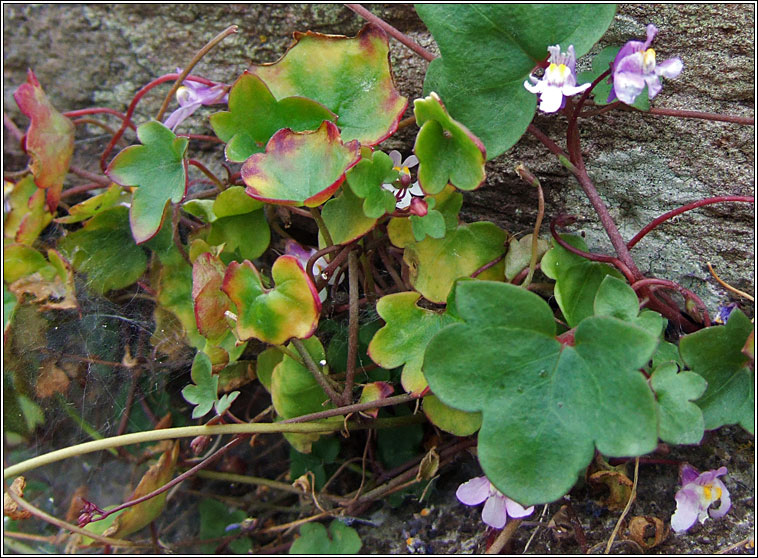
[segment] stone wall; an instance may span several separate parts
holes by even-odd
[[[201,46],[230,24],[238,24],[240,33],[224,41],[198,64],[195,73],[230,83],[251,62],[272,62],[283,54],[295,30],[354,35],[364,22],[341,5],[153,4],[149,5],[63,4],[41,5],[7,4],[3,5],[4,110],[20,125],[26,124],[11,96],[16,87],[24,81],[27,68],[32,68],[49,97],[61,111],[97,105],[124,110],[135,91],[155,76],[184,66]],[[653,217],[690,201],[721,194],[754,195],[755,129],[751,126],[613,112],[582,123],[582,139],[588,169],[627,239]],[[668,80],[653,106],[754,116],[755,4],[620,5],[616,19],[593,53],[608,45],[619,45],[632,38],[644,39],[646,23],[653,22],[661,29],[654,46],[660,60],[679,55],[685,68],[678,80]],[[643,272],[677,281],[703,296],[711,309],[729,296],[710,276],[705,263],[710,261],[725,280],[750,293],[754,288],[754,207],[744,204],[722,204],[687,213],[647,236],[633,251]],[[536,195],[512,170],[518,162],[525,162],[545,186],[548,217],[562,211],[579,215],[591,250],[609,252],[610,247],[576,181],[532,137],[524,137],[512,150],[488,164],[488,181],[479,191],[467,193],[462,216],[468,221],[490,219],[516,235],[530,231],[536,214]],[[426,63],[397,42],[391,41],[391,57],[399,90],[411,99],[420,96]],[[371,5],[371,10],[434,52],[435,44],[410,4]],[[566,123],[563,117],[537,116],[534,123],[561,143]],[[161,90],[141,104],[137,121],[155,116],[165,91]],[[416,129],[410,127],[381,147],[411,150]],[[78,165],[94,169],[87,143],[97,152],[96,136],[80,139]],[[12,138],[3,149],[7,165],[23,160]],[[210,129],[199,120],[195,131],[208,133]],[[589,58],[579,61],[580,68],[589,64]]]

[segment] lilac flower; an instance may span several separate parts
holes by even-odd
[[[727,323],[729,317],[734,309],[738,307],[738,303],[729,303],[718,306],[717,313],[716,317],[713,319],[713,323],[722,325]]]
[[[701,474],[695,469],[686,463],[681,469],[681,476],[682,488],[676,493],[677,509],[671,519],[671,526],[675,532],[687,531],[698,520],[703,524],[708,516],[717,519],[724,516],[731,507],[730,495],[726,487],[718,477],[727,474],[727,469],[723,466],[714,471],[707,471]],[[717,500],[721,502],[719,508],[711,510],[707,509]]]
[[[658,77],[675,78],[681,73],[683,66],[682,61],[678,58],[672,58],[656,65],[656,53],[650,46],[659,30],[651,23],[647,27],[647,38],[645,42],[635,41],[630,41],[625,44],[618,53],[612,65],[612,78],[613,86],[607,100],[609,104],[617,98],[625,104],[632,104],[647,84],[649,99],[653,99],[660,91],[662,86]]]
[[[392,150],[388,154],[392,160],[394,169],[400,173],[400,182],[404,187],[399,189],[391,184],[383,184],[382,188],[391,192],[397,199],[396,209],[404,209],[409,207],[414,196],[422,196],[425,194],[417,181],[411,185],[411,176],[410,169],[416,167],[419,163],[418,159],[415,155],[411,155],[403,161],[400,152],[396,150]]]
[[[565,106],[565,97],[573,96],[586,90],[591,84],[576,85],[575,62],[575,53],[573,45],[568,46],[568,53],[561,53],[559,44],[547,48],[550,53],[549,64],[542,78],[538,79],[530,73],[528,80],[524,82],[524,87],[532,93],[540,95],[540,110],[546,113],[556,112]]]
[[[176,93],[176,97],[180,106],[165,119],[164,124],[173,131],[181,123],[195,112],[200,106],[227,103],[228,101],[228,88],[225,84],[217,83],[212,86],[205,85],[194,81],[185,80]],[[177,69],[177,73],[181,73],[181,69]]]
[[[466,505],[473,506],[486,502],[482,511],[482,520],[488,525],[497,529],[502,529],[506,523],[508,515],[512,518],[521,518],[530,515],[535,507],[524,508],[516,502],[504,495],[492,485],[485,475],[472,479],[460,485],[456,493],[457,500]]]

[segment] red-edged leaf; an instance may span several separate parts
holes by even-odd
[[[347,143],[342,142],[338,128],[331,122],[325,120],[315,132],[294,132],[289,129],[279,130],[268,142],[265,152],[252,155],[242,166],[241,175],[246,185],[246,193],[255,199],[276,204],[315,207],[326,201],[337,189],[345,179],[345,173],[360,160],[360,144],[354,140]]]
[[[59,201],[64,179],[69,167],[74,147],[74,124],[54,108],[45,94],[31,68],[27,76],[27,83],[21,85],[13,95],[20,109],[31,121],[25,137],[25,149],[32,159],[30,166],[38,187],[47,190],[47,205],[50,212],[54,213]]]
[[[223,314],[229,309],[229,298],[221,291],[225,270],[225,266],[218,257],[207,252],[198,256],[193,265],[193,279],[192,296],[194,303],[195,316],[199,332],[204,336],[210,339],[215,339],[227,332],[228,328]]]

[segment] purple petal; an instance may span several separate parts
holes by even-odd
[[[480,504],[488,498],[490,491],[490,483],[486,476],[480,476],[472,479],[460,485],[456,492],[457,499],[463,504],[472,506]]]
[[[652,43],[654,39],[658,32],[657,28],[653,23],[647,25],[646,31],[647,37],[645,42],[643,46],[643,50],[647,50]]]
[[[662,85],[659,79],[656,75],[649,75],[644,77],[644,80],[648,87],[648,98],[652,99],[662,90]]]
[[[723,466],[716,470],[706,471],[699,475],[695,482],[699,485],[704,486],[713,483],[717,477],[727,474],[727,468]]]
[[[719,508],[710,510],[709,512],[712,518],[717,519],[723,517],[729,510],[731,506],[731,501],[729,491],[720,479],[714,479],[713,486],[721,490],[720,504]]]
[[[419,164],[419,162],[418,158],[414,155],[410,155],[404,162],[403,160],[402,166],[410,169]]]
[[[395,150],[393,150],[388,153],[393,163],[393,167],[397,167],[401,166],[402,156],[399,151]]]
[[[681,72],[683,68],[683,62],[678,58],[672,58],[664,61],[657,65],[655,71],[656,75],[662,76],[671,79],[676,78]]]
[[[633,54],[637,52],[641,52],[644,47],[644,43],[639,41],[630,41],[625,44],[617,54],[613,62],[612,67],[615,73],[618,66],[622,60]]]
[[[493,494],[488,498],[482,511],[482,520],[488,525],[499,530],[503,528],[507,520],[506,501],[506,497],[500,494]]]
[[[614,75],[614,91],[619,100],[627,104],[633,104],[635,99],[644,90],[645,82],[639,74],[621,72]]]
[[[177,126],[190,116],[201,106],[200,102],[193,103],[181,106],[169,115],[164,122],[164,125],[173,131]]]
[[[671,527],[676,532],[680,532],[688,530],[697,520],[700,509],[700,500],[698,496],[694,491],[686,489],[681,489],[676,494],[677,508],[671,519]]]
[[[317,251],[313,250],[309,250],[303,247],[294,240],[288,239],[285,245],[285,255],[291,255],[297,258],[303,266],[305,268],[310,258]]]
[[[529,508],[524,508],[518,503],[506,497],[506,501],[505,502],[508,515],[512,518],[520,518],[528,516],[532,514],[534,510],[534,506],[530,506]]]
[[[680,476],[682,485],[686,485],[692,483],[698,478],[699,474],[698,470],[690,465],[685,463],[681,468],[680,472]]]

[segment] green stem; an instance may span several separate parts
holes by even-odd
[[[310,372],[334,405],[340,408],[341,404],[341,397],[332,387],[326,377],[318,367],[300,339],[293,338],[291,342],[300,354],[306,367]]]
[[[310,210],[311,214],[316,222],[322,237],[327,247],[333,246],[334,243],[326,225],[321,215],[320,211],[317,208],[313,207]]]

